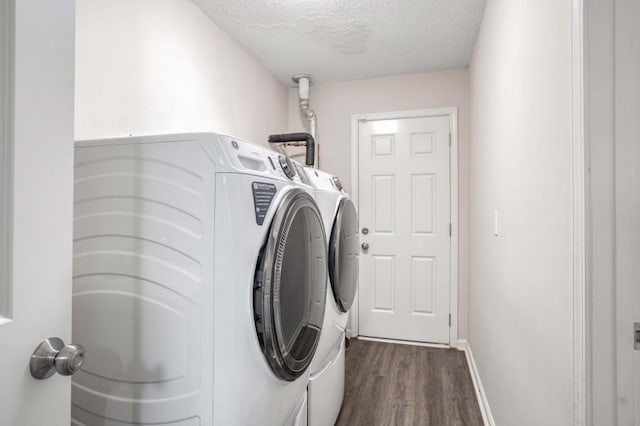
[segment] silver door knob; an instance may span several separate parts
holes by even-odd
[[[77,372],[83,366],[85,355],[85,350],[81,345],[73,344],[65,345],[61,338],[51,337],[42,341],[31,356],[30,365],[30,371],[32,376],[36,379],[42,380],[50,377],[56,372],[61,375],[68,376]]]
[[[365,251],[369,249],[369,244],[365,242],[363,242],[361,246],[364,251],[365,249]]]

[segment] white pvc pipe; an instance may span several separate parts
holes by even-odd
[[[302,76],[297,79],[299,94],[299,106],[302,116],[308,121],[309,133],[316,139],[317,123],[317,117],[314,111],[309,106],[309,95],[310,79],[306,76]],[[314,165],[317,168],[319,150],[316,148],[315,152]]]
[[[308,100],[309,98],[309,88],[310,84],[309,82],[309,78],[305,77],[303,77],[298,80],[299,98],[301,100]]]

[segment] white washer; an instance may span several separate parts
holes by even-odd
[[[306,420],[308,368],[318,344],[325,308],[327,275],[325,234],[320,212],[311,195],[313,191],[294,176],[291,164],[274,152],[239,139],[215,134],[189,134],[77,142],[75,160],[73,339],[84,345],[88,354],[83,369],[73,377],[72,414],[74,424],[101,425],[146,424],[181,425],[267,425],[304,424]]]
[[[340,411],[344,394],[345,366],[345,329],[348,319],[348,312],[353,302],[358,283],[358,262],[359,246],[358,221],[355,206],[344,191],[338,178],[325,172],[310,168],[305,168],[308,182],[314,187],[315,197],[321,212],[327,233],[328,253],[328,268],[330,285],[327,294],[325,315],[319,345],[310,367],[311,373],[308,388],[308,413],[310,426],[334,425]]]

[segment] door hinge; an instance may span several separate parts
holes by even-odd
[[[449,134],[449,145],[451,148],[452,144],[452,137],[450,132]]]
[[[449,327],[451,327],[452,319],[452,317],[450,313],[449,315]]]
[[[449,227],[449,236],[452,237],[452,225],[450,222]]]
[[[640,322],[635,322],[634,325],[634,349],[636,350],[640,350]]]

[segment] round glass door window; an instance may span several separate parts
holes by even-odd
[[[258,261],[254,286],[254,312],[256,329],[261,347],[267,361],[276,375],[285,381],[293,381],[306,371],[315,352],[319,339],[324,315],[327,278],[325,233],[320,213],[313,199],[305,192],[299,189],[293,189],[284,196],[273,218],[268,236]]]
[[[329,247],[329,274],[334,297],[337,305],[341,312],[348,312],[353,302],[357,288],[359,269],[358,257],[359,252],[358,220],[355,206],[351,200],[344,198],[340,203],[333,226]]]

